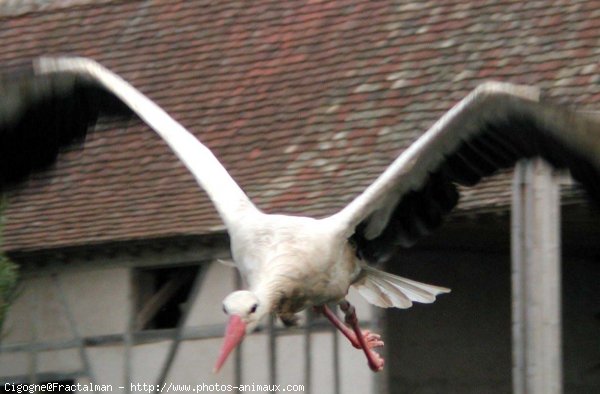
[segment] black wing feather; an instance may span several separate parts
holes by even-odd
[[[119,100],[103,88],[80,76],[66,73],[57,73],[45,75],[36,75],[31,67],[12,73],[5,73],[0,80],[0,191],[25,179],[34,171],[46,168],[54,163],[62,148],[84,141],[88,129],[95,124],[99,116],[113,116],[126,118],[132,116],[132,112]]]
[[[360,257],[371,262],[385,261],[399,247],[409,247],[439,226],[444,218],[458,203],[457,185],[472,186],[501,169],[512,167],[519,159],[541,156],[558,169],[567,168],[595,202],[600,203],[600,121],[558,106],[531,101],[506,93],[489,93],[477,96],[462,113],[452,119],[438,131],[437,140],[424,149],[422,155],[445,149],[442,160],[436,161],[421,157],[424,163],[433,163],[421,177],[420,186],[401,193],[397,200],[390,203],[396,204],[385,226],[375,237],[366,237],[369,220],[373,220],[373,213],[360,222],[351,238]]]

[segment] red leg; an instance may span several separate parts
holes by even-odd
[[[315,310],[324,314],[333,325],[341,331],[343,335],[347,337],[354,347],[363,350],[366,356],[370,367],[373,371],[378,372],[383,368],[384,362],[380,355],[370,349],[383,346],[384,344],[379,335],[372,333],[368,330],[362,331],[359,326],[354,307],[350,305],[347,301],[343,301],[340,306],[345,315],[345,322],[353,328],[351,329],[347,326],[325,305],[313,307]]]
[[[384,359],[376,352],[370,349],[373,347],[367,337],[361,330],[358,324],[358,319],[355,312],[355,308],[348,302],[344,300],[339,304],[341,309],[345,314],[345,322],[351,326],[367,358],[369,366],[373,372],[377,372],[383,369],[384,363]],[[384,342],[380,341],[381,345],[382,346]]]
[[[326,305],[316,306],[315,305],[314,310],[321,313],[351,342],[351,343],[355,348],[360,349],[361,345],[355,335],[353,330],[348,327],[338,318],[336,314],[332,311]]]

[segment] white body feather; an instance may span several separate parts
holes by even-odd
[[[271,294],[277,294],[281,303],[293,297],[297,301],[290,310],[277,310],[283,313],[295,313],[308,306],[340,301],[346,296],[350,286],[354,284],[361,295],[371,304],[382,307],[409,308],[413,302],[432,303],[436,295],[450,291],[449,289],[429,285],[390,274],[368,266],[357,258],[353,249],[347,241],[337,221],[326,219],[317,220],[311,218],[257,213],[256,216],[247,216],[248,221],[230,232],[231,238],[232,254],[249,286],[250,290],[262,295],[265,299],[269,299]]]

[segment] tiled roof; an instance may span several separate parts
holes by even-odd
[[[218,1],[149,1],[55,2],[42,9],[0,16],[0,64],[11,66],[41,54],[73,54],[95,58],[127,79],[164,107],[211,148],[259,207],[267,211],[324,216],[347,204],[405,148],[478,83],[490,79],[538,85],[548,98],[594,111],[600,104],[600,7],[597,1],[425,1],[403,2],[359,0],[335,1],[260,0],[251,2],[222,0]],[[101,125],[102,131],[91,134],[84,145],[66,152],[54,168],[35,177],[26,186],[10,193],[4,236],[5,249],[15,251],[209,233],[222,226],[211,204],[167,147],[147,128],[135,122],[125,125]],[[510,178],[500,176],[464,196],[461,209],[506,205]]]

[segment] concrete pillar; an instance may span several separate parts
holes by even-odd
[[[513,334],[513,388],[515,394],[562,394],[561,310],[560,233],[560,193],[558,179],[554,176],[552,167],[541,159],[536,159],[517,163],[513,183],[512,222],[512,298]]]

